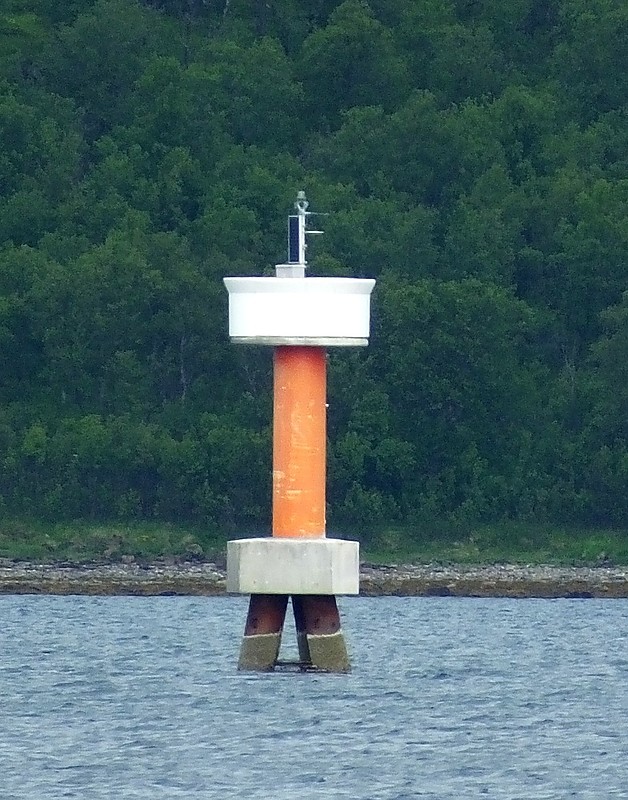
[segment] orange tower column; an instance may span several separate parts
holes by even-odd
[[[274,352],[273,470],[273,537],[300,539],[325,539],[326,469],[326,352],[322,346],[278,346]],[[331,595],[292,595],[292,604],[296,627],[300,661],[304,665],[335,671],[348,671],[350,666],[335,596]],[[251,607],[257,607],[257,601],[252,598]]]
[[[307,346],[283,346],[275,348],[274,357],[273,471],[273,512],[272,533],[273,537],[302,538],[325,537],[326,427],[326,353],[324,348]]]

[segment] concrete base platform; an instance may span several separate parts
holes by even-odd
[[[324,538],[312,539],[294,539],[269,537],[235,540],[228,542],[227,555],[227,592],[246,594],[311,595],[359,595],[359,542]]]

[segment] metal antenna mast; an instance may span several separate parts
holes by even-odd
[[[307,218],[317,213],[308,211],[309,204],[304,191],[300,190],[294,205],[297,213],[288,217],[288,263],[276,266],[276,277],[304,277],[308,265],[306,256],[307,246],[306,236],[312,234],[323,234],[322,230],[307,229]]]

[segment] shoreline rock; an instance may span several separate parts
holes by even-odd
[[[392,565],[386,568],[363,565],[361,572],[361,594],[370,595],[485,597],[538,598],[628,598],[628,568],[603,566],[589,567],[560,567],[548,565],[514,565],[501,564],[473,566],[462,565],[440,566]]]
[[[628,567],[596,566],[561,567],[546,565],[427,565],[405,564],[377,565],[365,563],[360,566],[360,594],[366,596],[441,596],[464,597],[563,598],[628,598]],[[98,595],[157,596],[161,595],[216,596],[225,595],[225,570],[215,563],[147,564],[123,563],[109,564],[40,564],[5,560],[0,560],[0,594]]]

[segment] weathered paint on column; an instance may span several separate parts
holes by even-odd
[[[297,346],[279,346],[274,352],[273,473],[273,519],[272,534],[276,537],[312,538],[325,536],[326,423],[326,353],[323,347]]]

